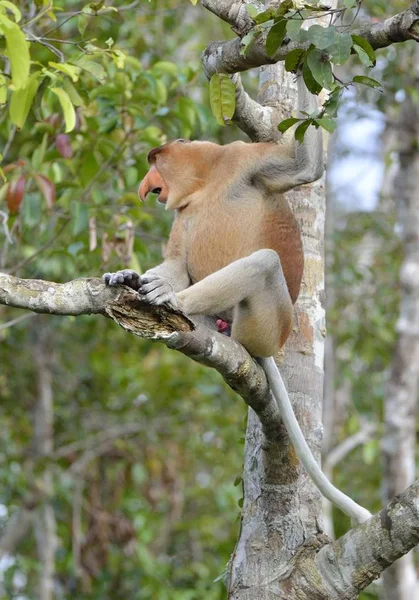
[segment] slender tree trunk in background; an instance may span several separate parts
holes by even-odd
[[[321,496],[303,471],[283,426],[279,432],[277,442],[267,445],[262,433],[259,421],[254,412],[250,410],[245,449],[244,498],[241,533],[230,567],[229,600],[276,600],[287,597],[286,573],[295,554],[308,539],[314,540],[321,530]],[[321,417],[323,389],[324,312],[323,303],[323,235],[325,200],[324,183],[320,181],[310,186],[303,186],[287,194],[287,198],[300,224],[305,253],[305,267],[303,283],[296,309],[294,333],[286,346],[285,358],[280,367],[298,419],[312,451],[319,459],[322,434]],[[295,78],[286,73],[282,64],[261,68],[259,103],[278,106],[272,117],[272,129],[296,107],[296,91]]]
[[[414,481],[415,475],[416,413],[419,378],[419,191],[419,111],[408,96],[400,110],[400,118],[398,126],[398,148],[399,168],[394,180],[393,193],[395,197],[404,250],[404,257],[400,274],[401,300],[399,318],[397,324],[398,338],[392,362],[390,378],[387,386],[384,413],[385,432],[382,440],[383,470],[383,503],[385,504]],[[383,573],[384,583],[383,597],[387,600],[419,600],[419,582],[415,568],[412,552],[399,559]]]
[[[336,414],[335,373],[335,338],[328,330],[325,342],[325,358],[324,362],[325,368],[322,417],[323,427],[322,458],[324,474],[333,482],[333,471],[326,466],[325,459],[331,450],[335,442]],[[326,197],[325,234],[325,278],[326,290],[325,301],[326,315],[333,306],[335,301],[334,283],[332,275],[334,246],[333,239],[335,221],[334,214],[334,197],[326,178]],[[325,524],[325,529],[328,535],[334,539],[333,508],[330,502],[323,498],[323,513]],[[327,150],[331,150],[330,143]]]
[[[35,457],[51,455],[53,451],[53,401],[51,363],[51,353],[48,338],[49,329],[44,322],[44,317],[39,317],[36,329],[36,342],[34,346],[34,356],[37,372],[37,398],[34,413],[34,453]],[[40,564],[39,579],[39,600],[54,600],[55,553],[57,544],[56,533],[56,522],[54,510],[49,498],[53,491],[52,476],[47,466],[44,466],[43,480],[42,482],[46,498],[45,502],[39,507],[37,516],[35,520],[35,533]]]

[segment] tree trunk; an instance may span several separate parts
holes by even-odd
[[[257,415],[250,409],[245,449],[244,484],[244,500],[240,538],[230,564],[229,600],[276,600],[287,597],[287,583],[285,579],[294,555],[307,540],[315,538],[321,531],[321,496],[303,471],[283,426],[278,433],[277,441],[266,444]],[[323,380],[324,311],[323,306],[323,233],[325,202],[324,183],[320,181],[313,185],[300,187],[286,195],[300,225],[305,251],[305,267],[302,287],[296,309],[294,333],[286,346],[285,358],[280,367],[302,429],[315,456],[319,458],[322,434],[321,419]],[[262,68],[260,76],[260,103],[278,106],[272,117],[272,129],[296,107],[296,86],[293,77],[286,73],[282,64]]]
[[[34,453],[35,457],[51,456],[53,452],[53,394],[52,390],[51,355],[48,338],[49,330],[43,317],[37,317],[38,321],[36,329],[37,338],[34,348],[34,358],[37,370],[37,398],[34,413]],[[56,520],[53,506],[49,498],[53,491],[52,475],[46,465],[44,468],[42,486],[46,498],[39,508],[37,517],[35,521],[35,533],[40,564],[39,577],[39,600],[53,600],[54,594],[55,554],[57,542],[56,535]]]
[[[401,302],[397,330],[399,334],[392,363],[390,378],[387,386],[384,413],[385,430],[382,442],[383,468],[383,502],[386,503],[412,483],[415,477],[416,413],[419,379],[419,197],[418,189],[419,179],[419,110],[408,95],[400,109],[400,117],[398,125],[398,171],[394,180],[393,191],[396,201],[404,250],[404,257],[400,274]],[[411,552],[392,565],[383,575],[385,587],[383,595],[387,600],[419,600],[419,583],[414,563],[413,553]]]

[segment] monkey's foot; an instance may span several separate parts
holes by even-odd
[[[152,273],[146,273],[141,278],[140,286],[138,292],[143,296],[144,300],[153,305],[169,304],[171,306],[176,309],[180,309],[180,304],[171,284],[164,279],[157,275]]]
[[[102,278],[106,285],[115,286],[121,284],[128,286],[136,291],[139,289],[141,282],[140,275],[131,269],[125,269],[112,273],[108,272],[103,275]]]

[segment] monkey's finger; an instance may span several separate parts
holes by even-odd
[[[150,282],[158,280],[163,281],[164,281],[159,275],[150,273],[151,274],[147,274],[143,275],[140,277],[141,281],[141,285],[144,284],[146,284]]]
[[[167,288],[167,283],[163,280],[159,279],[157,280],[156,280],[146,284],[142,284],[139,290],[139,293],[144,295],[161,288]]]
[[[124,276],[124,278],[131,281],[131,280],[135,281],[134,280],[140,279],[140,275],[135,271],[131,269],[125,269],[120,271]]]
[[[102,279],[105,283],[105,284],[109,285],[109,282],[112,274],[109,272],[106,273],[102,275]]]
[[[178,305],[177,300],[175,294],[172,292],[163,291],[163,294],[158,289],[148,293],[148,294],[144,296],[144,299],[151,304],[156,305],[160,305],[166,303],[171,305],[176,309]]]
[[[110,274],[109,283],[110,286],[115,286],[119,284],[123,284],[125,279],[124,276],[123,272],[119,271],[118,272],[112,273]]]

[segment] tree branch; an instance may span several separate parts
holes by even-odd
[[[0,558],[8,554],[13,554],[21,540],[27,536],[33,522],[35,506],[29,508],[25,507],[17,511],[7,522],[0,538]]]
[[[350,599],[357,598],[360,591],[364,589],[373,581],[391,564],[410,550],[419,543],[419,479],[416,482],[395,498],[379,513],[363,524],[352,529],[333,544],[327,545],[318,552],[316,560],[318,570],[333,592],[330,597]]]
[[[232,78],[236,88],[236,108],[233,120],[243,132],[247,134],[252,142],[271,142],[276,134],[279,139],[281,136],[277,129],[272,127],[272,122],[274,110],[272,106],[263,106],[251,98],[244,89],[240,76],[237,72]]]
[[[232,26],[232,28],[238,35],[242,35],[248,31],[253,27],[254,23],[246,9],[246,3],[241,0],[203,0],[202,5],[208,10]],[[263,11],[263,3],[260,3],[259,9]],[[254,5],[257,3],[253,2],[251,3]]]
[[[268,64],[273,64],[284,60],[290,51],[297,48],[307,50],[311,42],[299,43],[285,41],[272,58],[266,54],[265,42],[267,33],[262,33],[254,39],[245,56],[240,54],[241,39],[237,38],[229,41],[211,43],[205,50],[202,57],[203,66],[205,74],[209,79],[215,72],[223,72],[231,74]],[[380,23],[367,24],[350,33],[361,35],[366,38],[374,49],[384,48],[392,44],[412,40],[419,41],[419,0],[418,0],[407,10],[385,20]],[[237,3],[225,2],[218,0],[204,0],[204,6],[231,24],[234,30],[241,36],[249,30],[249,20],[243,17],[242,12],[233,10]]]
[[[281,421],[277,405],[269,389],[264,372],[240,344],[200,323],[193,321],[182,313],[165,306],[152,306],[144,302],[137,292],[125,286],[109,287],[104,285],[101,279],[79,279],[63,284],[39,280],[21,279],[0,272],[0,304],[26,309],[39,313],[79,316],[85,314],[100,314],[111,318],[127,331],[143,338],[164,342],[169,347],[179,351],[200,363],[216,369],[231,388],[235,390],[257,413],[268,440],[273,441],[279,438]]]

